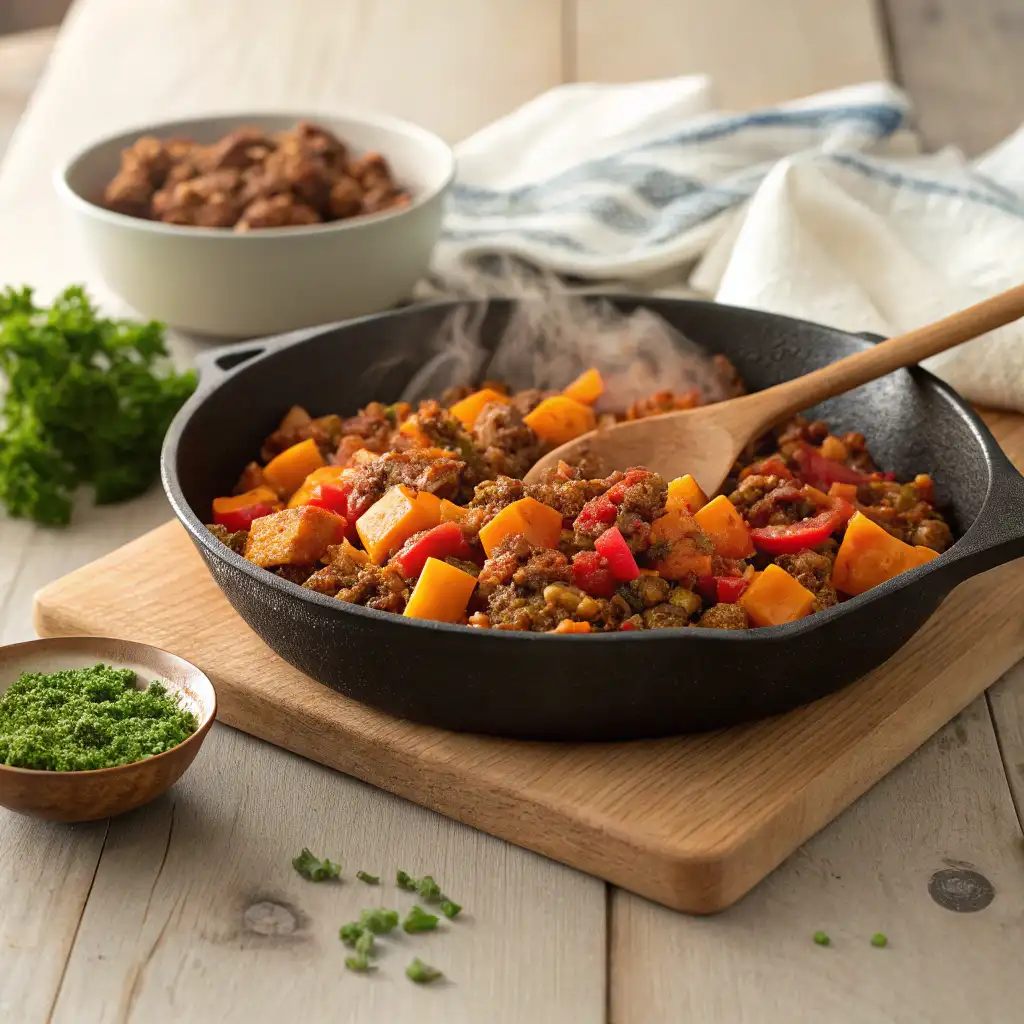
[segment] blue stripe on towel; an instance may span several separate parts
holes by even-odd
[[[840,166],[856,171],[865,177],[885,183],[895,188],[904,188],[922,193],[963,199],[992,207],[1013,216],[1024,219],[1024,203],[1014,201],[1012,194],[1007,193],[1007,198],[973,189],[962,188],[929,179],[916,178],[909,175],[848,154],[831,154],[828,159]]]
[[[624,159],[649,151],[703,143],[735,134],[749,128],[782,127],[822,128],[850,121],[866,122],[874,127],[876,137],[882,138],[892,134],[904,123],[904,109],[893,105],[874,104],[862,107],[844,107],[813,111],[766,111],[724,118],[705,126],[692,127],[607,156],[578,165],[541,181],[511,189],[496,189],[456,183],[450,195],[456,212],[472,215],[507,212],[511,205],[526,204],[539,208],[545,194],[574,185],[598,181],[629,182],[630,165],[621,163]],[[674,180],[669,187],[696,189],[704,186],[698,179],[663,171]],[[655,206],[658,192],[654,188],[652,195]]]

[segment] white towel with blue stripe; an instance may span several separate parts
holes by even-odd
[[[1024,279],[1024,129],[982,159],[970,162],[955,150],[921,154],[907,98],[883,82],[847,88],[743,115],[714,113],[709,80],[695,76],[625,85],[567,85],[545,93],[457,146],[458,174],[434,268],[440,279],[461,277],[482,257],[513,256],[568,277],[660,294],[698,294],[725,302],[816,320],[848,330],[895,334],[954,311]],[[1024,326],[1011,325],[925,364],[976,403],[1024,410]]]

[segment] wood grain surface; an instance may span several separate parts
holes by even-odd
[[[114,635],[163,647],[195,663],[215,681],[221,721],[677,909],[706,914],[729,906],[1024,655],[1019,608],[1024,599],[1024,561],[1000,567],[959,587],[915,638],[881,668],[842,692],[785,716],[720,733],[635,743],[590,745],[534,744],[451,733],[398,720],[349,700],[313,682],[272,654],[229,607],[178,523],[171,523],[43,589],[36,597],[36,628],[42,636],[85,634]],[[968,641],[983,632],[988,656],[977,660]]]
[[[448,964],[454,984],[427,994],[400,981],[401,957],[368,985],[341,970],[329,944],[309,993],[290,987],[307,1021],[389,1020],[657,1024],[693,1019],[708,1024],[934,1024],[1015,1021],[1024,995],[1018,968],[1022,903],[1007,871],[1020,871],[1021,834],[1005,816],[1006,779],[994,755],[996,739],[1020,807],[1024,786],[1024,673],[1016,668],[989,692],[990,716],[982,700],[891,774],[728,913],[709,919],[689,919],[621,890],[610,889],[606,929],[604,885],[222,726],[215,726],[193,770],[174,791],[216,831],[241,821],[212,867],[184,840],[166,808],[156,825],[148,812],[88,827],[57,827],[0,812],[0,1020],[31,1024],[60,1020],[171,1024],[207,998],[226,1024],[292,1019],[259,976],[291,953],[214,941],[239,925],[233,909],[203,927],[214,882],[191,885],[193,871],[219,872],[221,886],[277,869],[278,852],[343,820],[337,842],[376,857],[400,836],[446,879],[449,864],[468,881],[460,893],[482,934],[467,976],[461,954]],[[45,297],[71,281],[85,281],[109,310],[124,310],[63,231],[49,174],[59,160],[94,137],[140,121],[263,105],[331,109],[364,103],[418,117],[455,139],[553,83],[701,72],[714,76],[722,103],[743,108],[884,75],[888,63],[871,0],[693,3],[676,0],[560,0],[477,4],[439,0],[426,31],[405,0],[150,0],[78,0],[0,172],[0,281],[34,284]],[[910,21],[892,33],[894,74],[912,94],[930,145],[956,143],[977,152],[1020,124],[1024,96],[1015,0],[888,0],[881,6]],[[62,534],[0,520],[0,643],[30,638],[33,590],[163,522],[170,513],[157,491],[128,506],[100,511],[81,504],[73,529]],[[927,880],[943,860],[971,859],[979,871],[1000,881],[992,905],[980,913],[936,913]],[[44,41],[0,38],[0,150],[48,53]],[[167,925],[172,957],[136,924],[172,903],[179,917]],[[878,928],[889,932],[895,965],[864,958],[856,943]],[[825,952],[810,942],[808,927],[832,931],[836,945]],[[178,336],[175,351],[186,360],[195,348]]]

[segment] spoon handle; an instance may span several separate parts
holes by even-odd
[[[1024,283],[935,322],[887,340],[802,376],[739,400],[746,406],[743,417],[750,436],[795,413],[826,399],[846,392],[893,371],[916,363],[1016,320],[1024,316]]]

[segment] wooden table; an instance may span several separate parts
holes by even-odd
[[[1020,940],[1024,930],[1024,849],[1018,808],[1024,800],[1024,671],[1019,666],[732,910],[711,920],[684,917],[230,730],[217,726],[188,777],[166,799],[123,819],[76,827],[52,826],[0,813],[0,1020],[20,1024],[197,1021],[405,1021],[658,1024],[665,1022],[1007,1022],[1021,1018]],[[717,0],[444,0],[289,0],[78,0],[0,173],[0,282],[35,284],[43,295],[83,279],[109,308],[119,308],[78,251],[64,243],[49,177],[55,164],[80,144],[123,125],[223,108],[373,106],[416,119],[455,139],[552,84],[576,78],[626,79],[704,69],[721,81],[724,103],[747,106],[886,74],[891,65],[884,37],[895,47],[895,67],[918,97],[929,142],[960,138],[975,151],[1014,127],[1024,108],[1019,52],[1021,29],[1013,1],[892,0],[882,22],[869,0]],[[433,871],[467,906],[465,923],[431,939],[424,957],[444,968],[452,982],[431,990],[417,989],[401,975],[410,947],[394,949],[373,979],[345,972],[336,927],[379,896],[357,883],[316,888],[296,878],[288,861],[304,845],[341,854],[347,869]],[[31,596],[39,586],[168,518],[165,500],[156,492],[127,506],[99,511],[83,505],[65,533],[0,520],[0,643],[29,638]],[[982,913],[953,913],[928,894],[934,874],[979,871],[996,893]],[[0,131],[46,45],[0,39]],[[834,939],[828,950],[810,942],[819,927]],[[867,944],[879,929],[891,939],[885,951]],[[195,347],[177,338],[182,358]]]

